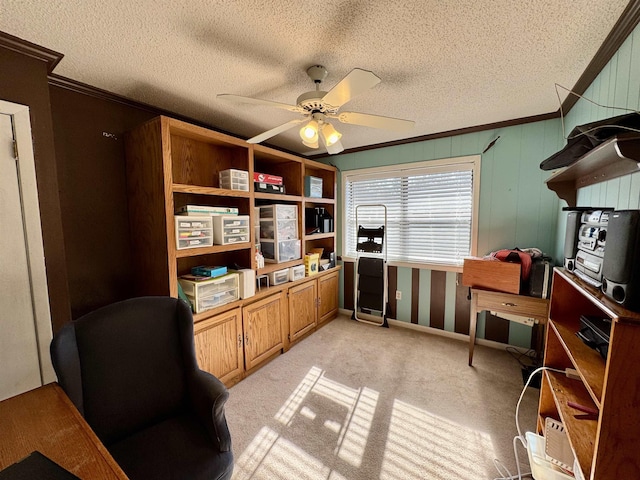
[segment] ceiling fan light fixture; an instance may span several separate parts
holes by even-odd
[[[323,126],[321,131],[323,136],[324,143],[328,146],[332,145],[339,141],[342,136],[342,134],[335,129],[330,123],[325,123]]]
[[[305,125],[300,129],[300,136],[303,142],[313,143],[317,144],[318,138],[318,122],[315,120],[311,120]]]

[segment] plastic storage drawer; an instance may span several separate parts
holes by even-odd
[[[260,234],[262,238],[273,240],[290,240],[299,238],[298,233],[298,223],[297,219],[274,220],[275,219],[260,219]]]
[[[178,280],[185,294],[192,304],[195,313],[199,313],[225,304],[239,299],[239,275],[236,273],[228,273],[228,274],[201,281],[195,281],[179,278]]]
[[[285,283],[289,281],[289,269],[285,269],[274,271],[267,274],[269,278],[270,285],[277,285]]]
[[[260,245],[261,245],[262,254],[266,262],[271,263],[277,263],[284,262],[301,258],[301,241],[298,239],[279,241],[278,242],[261,239]]]
[[[297,266],[290,267],[289,270],[289,281],[294,281],[302,279],[305,277],[305,266],[303,265],[295,265]]]
[[[230,169],[219,172],[219,180],[220,188],[230,189],[232,190],[249,191],[249,178],[248,171],[239,170],[233,169]]]
[[[261,220],[266,219],[273,219],[275,218],[279,220],[290,219],[297,219],[298,215],[298,208],[296,205],[280,204],[272,204],[274,205],[260,206],[260,211],[259,215]]]
[[[178,250],[201,247],[213,246],[213,241],[212,216],[189,216],[175,215],[176,247]]]
[[[250,242],[250,217],[246,215],[224,215],[213,217],[213,240],[216,245],[224,245],[242,242]]]

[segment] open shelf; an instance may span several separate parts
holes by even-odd
[[[559,337],[564,348],[571,361],[584,380],[586,388],[591,395],[593,401],[599,409],[602,396],[605,374],[605,362],[597,352],[586,345],[576,336],[573,330],[561,324],[550,320],[549,325]]]
[[[640,171],[640,137],[637,133],[621,135],[610,139],[595,147],[569,166],[555,172],[546,181],[548,188],[552,190],[571,207],[576,206],[576,193],[577,189],[636,172]]]
[[[221,253],[239,250],[249,249],[253,248],[251,242],[244,242],[228,245],[214,245],[210,247],[201,247],[185,249],[176,251],[176,258],[180,258],[201,256],[211,254]]]
[[[251,194],[247,191],[232,190],[213,187],[206,187],[194,185],[180,184],[173,183],[172,189],[174,193],[189,193],[193,194],[215,196],[232,197],[249,198]]]
[[[561,421],[565,427],[571,445],[586,478],[590,478],[591,468],[591,462],[593,454],[598,421],[594,419],[588,419],[581,417],[583,413],[569,406],[567,402],[573,402],[593,409],[597,408],[579,380],[570,379],[563,374],[551,371],[545,371],[545,379],[548,383],[553,394]]]
[[[597,290],[581,281],[565,269],[556,267],[554,271],[544,361],[544,366],[560,370],[573,367],[578,373],[578,379],[569,378],[563,373],[546,371],[541,386],[537,427],[539,432],[544,433],[543,417],[551,417],[562,422],[566,430],[572,449],[587,480],[617,480],[623,478],[640,478],[640,458],[637,453],[637,447],[640,442],[640,431],[636,427],[640,422],[640,415],[636,409],[640,387],[640,315],[624,308],[605,297]],[[575,334],[581,329],[580,315],[594,315],[612,320],[607,360],[580,340]],[[584,418],[584,412],[569,406],[569,401],[599,412],[594,418]]]

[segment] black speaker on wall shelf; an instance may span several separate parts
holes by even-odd
[[[628,309],[637,311],[640,306],[640,210],[621,210],[612,212],[609,220],[605,253],[603,263],[603,273],[602,290],[605,295]]]
[[[567,270],[572,271],[575,269],[575,261],[577,253],[578,235],[581,222],[582,211],[569,211],[567,215],[566,229],[563,258],[564,256],[564,266]]]

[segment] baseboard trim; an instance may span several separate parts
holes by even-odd
[[[436,335],[467,343],[469,342],[469,335],[443,330],[427,326],[391,319],[387,319],[389,326],[398,327]],[[514,349],[523,354],[529,351],[530,349],[520,347],[489,340],[476,338],[476,345],[481,345],[500,350],[506,350],[507,348]],[[338,313],[351,317],[353,311],[340,308]]]

